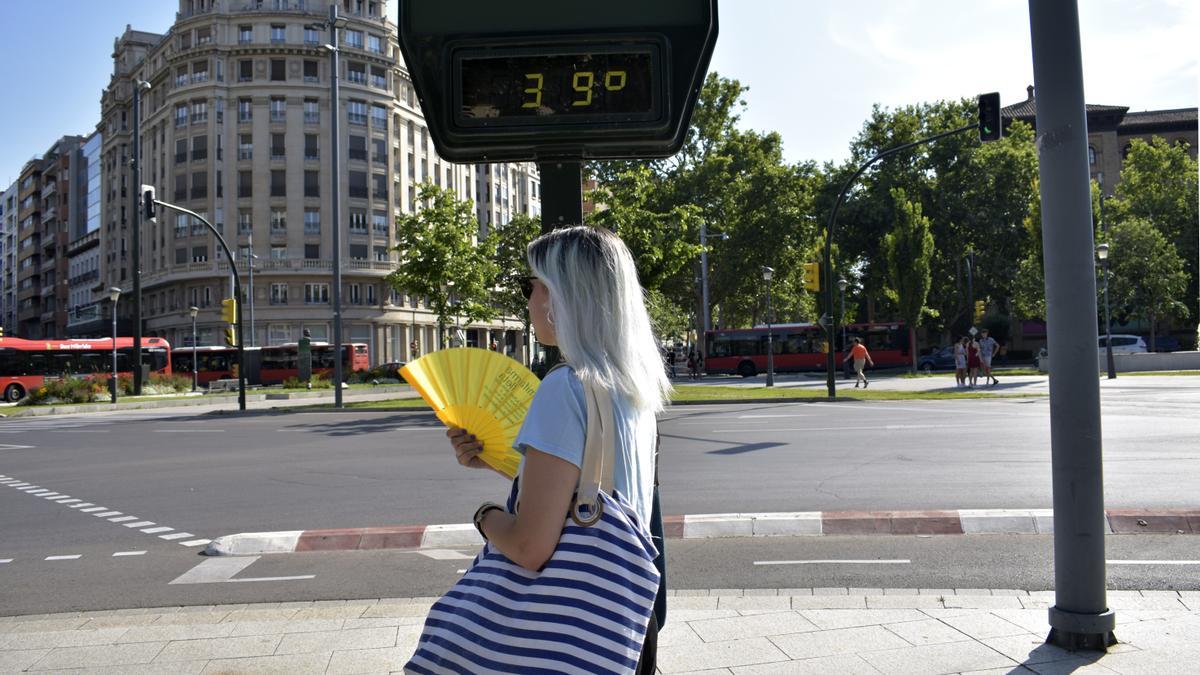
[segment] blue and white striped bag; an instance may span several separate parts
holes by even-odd
[[[512,562],[488,542],[464,575],[430,610],[415,654],[405,667],[405,673],[577,673],[585,675],[635,672],[659,585],[659,572],[653,563],[658,551],[625,498],[615,491],[608,495],[600,486],[612,486],[613,446],[612,403],[606,390],[585,386],[588,406],[588,429],[579,489],[554,554],[541,570],[533,573]],[[515,514],[519,493],[519,478],[514,481],[506,509]]]

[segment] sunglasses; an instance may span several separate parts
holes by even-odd
[[[523,296],[527,301],[531,298],[533,291],[533,281],[537,278],[531,275],[529,276],[522,276],[519,281],[520,289]]]

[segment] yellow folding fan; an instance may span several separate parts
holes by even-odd
[[[494,351],[474,348],[453,348],[433,352],[407,364],[400,370],[403,376],[433,409],[440,420],[448,426],[461,427],[474,435],[484,445],[479,457],[487,464],[511,477],[516,475],[521,457],[512,447],[540,381],[533,373],[516,360]]]

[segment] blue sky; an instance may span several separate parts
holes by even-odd
[[[875,102],[887,107],[1000,91],[1004,105],[1022,100],[1032,79],[1027,3],[1017,0],[861,0],[721,0],[721,32],[712,68],[751,87],[742,126],[781,132],[788,160],[841,161]],[[0,106],[0,185],[7,187],[30,157],[45,152],[61,134],[89,134],[98,122],[100,94],[111,74],[112,43],[130,23],[136,29],[162,33],[171,25],[178,5],[174,0],[67,0],[27,2],[5,1],[6,40],[0,43],[0,87],[5,105]],[[1128,106],[1133,110],[1195,107],[1200,97],[1196,36],[1200,34],[1200,4],[1193,0],[1081,0],[1080,9],[1087,102]]]

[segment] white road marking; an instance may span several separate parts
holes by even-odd
[[[169,532],[174,530],[174,528],[163,526],[154,527],[143,529],[140,531],[147,534],[157,534],[163,532]]]
[[[24,445],[10,444],[0,444],[0,450],[32,449],[37,446]],[[23,433],[21,432],[0,432],[1,433]]]
[[[139,528],[148,526],[156,524],[152,521],[139,521],[141,522],[129,523],[124,523],[124,526],[131,528]]]
[[[475,556],[464,554],[460,552],[452,550],[434,549],[429,550],[421,550],[417,553],[436,560],[450,560],[471,559]]]
[[[849,559],[847,560],[790,560],[768,561],[756,561],[752,564],[757,566],[770,565],[800,565],[823,564],[901,564],[911,564],[911,560],[906,559],[876,560],[857,560]]]
[[[75,498],[71,498],[70,496],[66,496],[61,498],[57,498],[52,500],[60,504],[82,503],[82,500]]]
[[[211,539],[199,539],[180,543],[185,546],[192,547],[204,545],[211,543]]]
[[[248,556],[246,557],[220,557],[207,559],[179,577],[168,583],[173,584],[187,584],[241,582],[272,581],[303,580],[315,578],[315,575],[248,578],[235,579],[234,576],[258,560],[260,556]]]
[[[974,425],[937,425],[933,424],[925,425],[890,425],[864,426],[849,424],[846,425],[829,427],[780,428],[769,428],[762,431],[779,432],[828,431],[844,431],[893,430],[926,429],[937,429],[968,428]],[[744,433],[755,430],[743,428],[744,429],[728,429],[714,430],[710,433]]]
[[[129,551],[117,552],[111,555],[113,557],[136,556],[144,555],[148,551],[143,550],[141,551]]]
[[[196,536],[187,532],[175,532],[175,533],[160,535],[160,539],[168,540],[169,541],[190,537]]]
[[[80,503],[71,505],[70,508],[79,509],[83,510],[85,512],[89,509],[85,508],[94,506],[94,503],[82,502]]]
[[[42,498],[49,499],[58,497],[62,497],[64,496],[69,497],[69,495],[62,495],[61,493],[51,492],[49,493],[37,495]]]
[[[69,560],[73,560],[81,558],[81,554],[72,555],[50,556],[45,558],[46,561]]]
[[[14,560],[12,559],[0,559],[0,564],[5,564],[10,563]]]
[[[52,491],[42,488],[36,489],[27,490],[27,493],[32,495],[39,496],[52,493]],[[52,494],[57,494],[56,492]]]
[[[1200,560],[1106,560],[1107,564],[1114,565],[1171,565],[1175,566],[1200,565]]]
[[[225,429],[157,429],[152,431],[158,433],[224,433]]]
[[[306,580],[315,578],[315,575],[300,575],[296,576],[267,577],[255,578],[228,579],[227,582],[247,582],[270,581]]]
[[[88,508],[82,508],[81,511],[87,513],[92,513],[98,511],[103,511],[107,509],[107,507],[99,506]]]
[[[105,518],[118,515],[123,515],[123,512],[111,510],[92,514],[97,517]]]
[[[94,430],[90,429],[84,430],[48,430],[49,433],[84,433],[88,434],[101,433],[109,433],[109,430]]]
[[[135,516],[120,516],[122,517],[111,518],[107,519],[111,522],[118,523],[126,522],[132,520],[136,520],[139,518]]]

